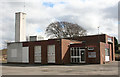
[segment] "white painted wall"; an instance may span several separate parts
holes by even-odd
[[[22,62],[22,54],[21,56],[22,52],[22,43],[12,43],[8,45],[7,57],[7,61],[10,62]],[[12,52],[17,51],[16,53],[17,53],[16,57],[11,56],[13,55],[16,54]]]
[[[7,62],[14,62],[27,63],[29,62],[29,48],[27,47],[22,47],[22,43],[12,43],[7,45],[9,46],[6,48],[8,48],[7,55]]]
[[[35,46],[35,51],[34,54],[35,52],[34,58],[35,56],[35,63],[41,63],[41,46]]]
[[[30,39],[30,41],[35,41],[44,40],[44,37],[43,37],[39,35],[35,36],[31,36],[29,37]]]
[[[11,49],[11,57],[15,57],[16,59],[17,55],[17,49]]]
[[[16,16],[15,21],[15,41],[18,42],[22,41],[26,41],[26,14],[21,12],[16,13],[16,14],[15,18]]]
[[[55,63],[55,45],[48,45],[48,50],[47,48],[48,52],[48,63]]]

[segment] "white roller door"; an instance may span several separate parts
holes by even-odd
[[[48,45],[48,63],[55,63],[55,45]]]
[[[41,63],[41,46],[35,46],[35,53],[34,51],[35,55],[34,53],[35,60],[34,58],[36,64],[37,63]]]
[[[22,62],[25,63],[29,63],[29,47],[23,47],[22,50]]]

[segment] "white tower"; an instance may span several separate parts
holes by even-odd
[[[15,42],[19,42],[26,41],[26,14],[21,12],[17,12],[19,13],[15,13]]]

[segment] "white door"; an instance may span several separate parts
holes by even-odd
[[[41,63],[41,46],[35,46],[34,57],[35,64],[36,63]]]
[[[105,61],[110,61],[109,58],[109,56],[105,56]]]
[[[55,45],[48,45],[48,49],[47,47],[48,51],[47,49],[48,53],[47,51],[48,57],[48,63],[55,63]]]

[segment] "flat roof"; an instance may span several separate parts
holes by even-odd
[[[25,14],[27,13],[21,12],[17,12],[14,14],[20,14],[21,13]]]
[[[72,37],[62,38],[56,38],[45,40],[32,41],[28,41],[18,42],[8,42],[11,43],[19,43],[32,42],[37,42],[44,41],[55,40],[59,40],[64,39],[69,40],[69,38],[73,38],[80,37],[87,37],[100,36],[105,35],[107,34],[100,34],[98,35],[93,35],[81,36]],[[73,40],[74,41],[79,41],[77,40]],[[109,37],[111,37],[110,35]],[[107,36],[108,36],[109,35],[107,35]],[[72,41],[72,40],[71,40],[71,41]]]
[[[7,44],[14,43],[21,43],[34,42],[39,42],[43,41],[56,40],[60,40],[65,38],[60,38],[58,39],[52,39],[44,40],[32,41],[27,41],[15,42],[10,42]],[[76,41],[77,43],[78,40],[70,40],[72,41]],[[70,39],[66,39],[64,40],[68,40]],[[80,42],[81,41],[79,41],[79,42]]]

